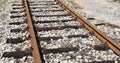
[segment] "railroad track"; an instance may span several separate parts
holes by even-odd
[[[4,52],[3,57],[7,57],[11,58],[11,57],[19,59],[20,58],[25,57],[24,61],[27,59],[32,60],[34,60],[30,62],[33,63],[31,62],[38,63],[50,63],[48,62],[57,63],[64,63],[66,62],[71,63],[69,62],[76,63],[80,62],[87,63],[94,63],[92,62],[99,63],[113,63],[120,62],[120,48],[118,44],[94,26],[84,19],[82,17],[69,7],[60,0],[49,0],[43,1],[45,0],[36,1],[26,0],[22,0],[19,2],[15,2],[12,6],[13,11],[11,11],[11,17],[10,15],[11,21],[9,24],[10,26],[14,28],[10,30],[11,34],[11,37],[7,38],[7,39],[6,43],[15,44],[27,44],[25,45],[29,44],[29,46],[23,50],[21,49],[15,48],[17,49],[11,52]],[[23,33],[24,34],[19,36],[19,33]],[[96,26],[99,26],[101,24],[96,24]],[[19,37],[15,37],[14,39],[14,35]],[[103,57],[101,56],[102,54],[103,56]],[[12,35],[13,33],[13,37]]]

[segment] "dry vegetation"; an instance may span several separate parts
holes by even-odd
[[[112,0],[115,2],[120,2],[120,0]]]
[[[2,4],[3,4],[8,0],[0,0],[0,7],[1,5]]]

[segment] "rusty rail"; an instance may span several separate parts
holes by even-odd
[[[61,0],[55,0],[58,4],[64,8],[69,12],[70,12],[72,16],[76,17],[79,22],[81,23],[91,32],[100,40],[104,43],[116,53],[116,54],[120,56],[120,45],[116,44],[118,43],[116,42],[109,37],[104,33],[102,32],[94,26],[91,24],[89,24],[91,23],[85,20],[85,19],[72,9],[68,6]]]
[[[34,63],[42,63],[41,58],[38,47],[36,38],[33,26],[31,16],[29,11],[28,2],[27,0],[24,0],[25,11],[26,13],[26,18],[29,29],[28,30],[30,34],[31,39],[30,37],[32,47],[33,49],[32,54],[34,61]]]
[[[76,17],[79,22],[81,23],[91,32],[104,43],[112,49],[116,54],[120,56],[120,45],[116,44],[118,43],[114,41],[102,32],[99,30],[94,26],[87,21],[81,16],[72,9],[69,7],[63,2],[61,1],[63,0],[55,0],[58,4],[64,8],[69,12],[70,12],[72,16]],[[40,56],[39,49],[37,43],[37,42],[35,34],[33,25],[30,13],[29,9],[30,10],[28,5],[28,1],[26,0],[24,0],[24,4],[25,8],[26,18],[29,30],[28,28],[28,30],[30,34],[30,38],[33,50],[32,49],[32,54],[34,61],[34,63],[42,63],[41,54]]]

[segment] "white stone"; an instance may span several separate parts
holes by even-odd
[[[66,59],[71,59],[71,57],[69,56],[67,56]]]
[[[14,60],[11,60],[10,63],[15,63]]]
[[[74,51],[70,51],[69,54],[74,54]]]
[[[120,31],[120,29],[116,28],[113,30]]]
[[[76,58],[81,59],[82,57],[83,56],[80,55],[76,56]]]
[[[59,63],[68,63],[67,60],[64,60]]]
[[[0,63],[3,63],[2,59],[1,61],[0,59]]]
[[[88,59],[85,59],[85,62],[89,62]]]
[[[26,56],[25,56],[22,58],[23,62],[26,58]]]
[[[54,59],[55,62],[59,62],[59,59]]]
[[[95,50],[92,50],[92,52],[95,52]]]
[[[115,61],[115,63],[118,63],[118,61]]]
[[[25,44],[22,48],[23,51],[27,49],[29,47],[26,45]]]

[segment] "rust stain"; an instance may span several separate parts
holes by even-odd
[[[58,4],[65,8],[66,8],[67,11],[71,13],[71,15],[75,16],[80,23],[84,24],[86,28],[90,31],[92,31],[95,36],[104,43],[110,48],[118,55],[120,56],[120,45],[118,44],[117,43],[117,42],[113,40],[104,33],[98,29],[89,22],[86,20],[76,12],[64,3],[63,1],[59,0],[55,0]]]
[[[32,51],[32,55],[34,60],[34,63],[42,63],[41,58],[38,47],[36,38],[33,26],[32,21],[30,14],[27,0],[24,0],[25,9],[27,22],[29,29],[28,30],[30,34],[31,39],[29,40],[31,40],[31,44],[33,49]]]

